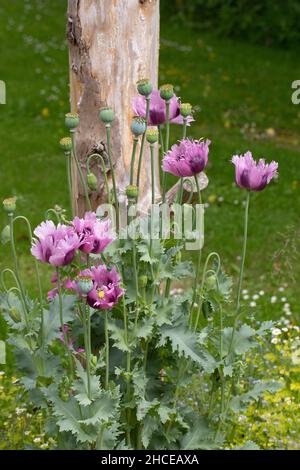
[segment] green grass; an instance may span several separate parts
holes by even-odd
[[[300,138],[298,134],[300,108],[291,103],[291,83],[300,77],[298,52],[271,49],[218,38],[165,21],[161,25],[160,83],[170,82],[178,86],[177,94],[196,107],[196,122],[188,132],[195,137],[207,137],[212,141],[208,171],[210,182],[203,199],[211,202],[206,212],[206,248],[220,252],[227,270],[235,273],[242,242],[243,202],[244,193],[234,186],[234,170],[229,161],[232,155],[252,149],[254,156],[278,160],[280,176],[278,182],[270,185],[264,192],[253,195],[250,210],[250,225],[246,277],[246,283],[270,290],[284,282],[291,283],[289,270],[293,270],[296,285],[299,280],[300,269],[297,261],[291,260],[291,268],[286,268],[281,260],[274,262],[273,255],[285,242],[279,235],[292,224],[296,226],[299,222],[300,184],[300,162],[299,158]],[[34,226],[43,219],[45,210],[57,203],[67,205],[67,191],[64,159],[58,147],[58,141],[64,135],[63,116],[68,110],[68,57],[65,36],[65,17],[66,3],[60,0],[28,1],[15,0],[11,2],[4,0],[0,7],[0,36],[2,55],[0,78],[7,84],[7,104],[0,107],[0,145],[1,153],[0,198],[14,194],[18,196],[18,212],[28,216]],[[17,235],[21,260],[25,269],[27,288],[31,285],[31,271],[27,237],[24,229],[18,229]],[[3,268],[9,261],[8,246],[0,247],[0,263]],[[180,138],[180,127],[172,128],[173,139]],[[3,212],[0,217],[1,227],[6,224]],[[280,276],[274,277],[275,269],[279,270]],[[297,292],[291,285],[292,294]]]

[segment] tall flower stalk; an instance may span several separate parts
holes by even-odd
[[[73,156],[77,169],[80,181],[83,189],[86,202],[87,206],[89,210],[92,210],[92,208],[89,196],[88,188],[82,172],[81,165],[77,155],[76,146],[75,133],[75,129],[71,129],[70,132],[71,132],[72,140],[72,152]]]
[[[150,104],[150,96],[146,96],[146,114],[145,118],[146,126],[145,130],[142,136],[139,157],[138,161],[137,176],[136,183],[137,187],[139,187],[140,181],[140,176],[144,150],[146,136],[146,132],[148,125],[149,118]]]
[[[89,181],[89,176],[92,175],[90,168],[90,166],[92,159],[99,160],[101,164],[102,172],[104,180],[106,193],[107,195],[108,202],[110,205],[111,201],[110,192],[109,187],[105,162],[104,163],[104,159],[101,154],[95,153],[92,154],[88,156],[86,165],[87,169],[87,173],[88,183]],[[94,190],[98,189],[94,186]]]
[[[56,271],[57,279],[58,298],[59,302],[59,316],[61,329],[64,340],[64,343],[66,350],[69,363],[69,368],[71,376],[72,378],[73,376],[73,361],[71,352],[69,347],[69,343],[66,331],[65,332],[65,327],[63,317],[63,306],[62,295],[61,280],[60,269],[57,267]]]

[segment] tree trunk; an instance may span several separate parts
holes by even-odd
[[[130,130],[130,125],[133,114],[131,104],[133,96],[137,94],[136,83],[139,79],[149,78],[154,86],[157,86],[158,70],[159,24],[159,0],[68,0],[68,19],[67,32],[70,54],[70,79],[71,111],[80,114],[80,124],[76,132],[76,142],[77,154],[80,159],[84,174],[87,155],[96,152],[103,155],[107,164],[107,173],[110,180],[106,150],[105,127],[99,118],[99,109],[103,106],[111,106],[115,112],[116,118],[112,125],[112,152],[119,194],[122,195],[128,183],[133,139]],[[140,198],[145,208],[150,204],[150,161],[148,145],[146,147],[141,175]],[[75,213],[82,214],[86,208],[82,188],[78,179],[76,169],[73,167],[73,192]],[[97,194],[93,193],[92,202],[94,209],[106,199],[103,177],[97,164],[93,164],[92,169],[99,179],[99,190]],[[159,169],[157,160],[156,175],[156,190],[159,197]]]

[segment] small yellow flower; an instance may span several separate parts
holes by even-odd
[[[42,117],[47,118],[48,118],[50,113],[49,114],[49,109],[48,107],[44,107],[41,112]]]

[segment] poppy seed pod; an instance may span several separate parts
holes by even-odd
[[[191,115],[192,111],[192,107],[190,103],[181,103],[180,106],[180,114],[185,118]]]
[[[128,198],[133,199],[137,199],[138,195],[138,187],[134,185],[128,185],[126,188],[126,194]]]
[[[146,122],[143,118],[139,117],[134,117],[131,124],[131,130],[134,136],[137,137],[140,135],[142,135],[146,130]]]
[[[137,82],[137,89],[140,95],[145,96],[147,96],[146,97],[150,95],[153,89],[153,87],[149,79],[142,79]]]
[[[208,290],[215,290],[217,287],[217,278],[215,274],[211,274],[213,275],[208,276],[206,280],[206,283]]]
[[[20,313],[18,309],[14,307],[11,307],[8,311],[8,313],[10,317],[15,323],[19,323],[21,321],[21,317]]]
[[[156,129],[147,129],[146,134],[146,138],[148,143],[152,144],[156,143],[158,140],[158,135],[159,137],[158,130]]]
[[[67,113],[65,116],[65,124],[67,128],[71,130],[77,128],[79,124],[79,115],[76,113]]]
[[[140,277],[139,275],[138,282],[140,287],[142,288],[146,287],[148,281],[148,277],[145,275],[141,275]]]
[[[102,107],[99,112],[99,116],[102,122],[106,124],[110,124],[114,120],[115,116],[114,111],[109,107]]]
[[[13,213],[16,209],[16,202],[17,198],[15,197],[10,197],[12,198],[8,198],[4,200],[3,199],[3,204],[4,210],[8,213]]]
[[[98,188],[98,184],[97,177],[93,174],[95,173],[90,172],[89,174],[88,172],[87,179],[88,186],[92,191],[96,191]]]
[[[70,152],[72,148],[72,139],[69,137],[65,137],[61,139],[59,143],[61,148],[64,152]]]
[[[169,84],[165,84],[160,87],[160,94],[161,98],[165,100],[165,101],[169,101],[174,95],[174,90],[173,85]]]
[[[83,295],[87,295],[93,288],[93,282],[91,277],[87,276],[79,276],[77,282],[77,286],[80,291]]]

